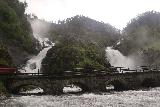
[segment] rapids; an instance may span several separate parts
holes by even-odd
[[[125,56],[119,51],[114,49],[111,47],[107,47],[106,52],[107,58],[112,66],[119,67],[124,67],[133,69],[135,66],[135,62],[133,58]]]
[[[103,93],[99,94],[90,93],[86,93],[79,95],[70,94],[68,95],[54,96],[50,95],[40,96],[12,96],[11,98],[1,101],[0,102],[0,107],[160,107],[160,89],[159,87],[157,88],[153,88],[146,90],[139,90],[135,91],[131,90],[127,91],[119,92]]]

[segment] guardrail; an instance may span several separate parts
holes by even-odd
[[[60,77],[64,76],[62,77],[67,76],[65,77],[70,76],[100,76],[105,75],[120,74],[128,73],[143,72],[151,72],[160,71],[159,69],[153,68],[155,69],[150,68],[147,66],[140,66],[141,70],[133,70],[128,68],[120,67],[110,67],[110,71],[111,70],[114,72],[100,71],[96,70],[89,72],[84,72],[86,70],[82,69],[80,69],[84,71],[82,72],[80,71],[65,71],[61,73],[41,73],[40,74],[39,69],[37,73],[20,73],[17,69],[17,72],[13,73],[0,74],[0,76],[14,76],[12,75],[16,76],[14,75],[19,76],[62,76]]]

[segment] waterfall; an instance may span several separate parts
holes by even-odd
[[[124,67],[133,69],[135,66],[135,62],[133,58],[124,56],[120,51],[116,50],[111,47],[107,47],[106,52],[107,58],[112,66],[119,67]]]
[[[39,53],[37,56],[33,56],[32,58],[28,60],[26,66],[22,69],[25,69],[20,71],[23,73],[25,72],[30,73],[38,73],[39,70],[40,72],[41,64],[42,60],[44,59],[46,55],[48,50],[52,48],[53,45],[54,47],[54,43],[51,42],[51,40],[50,42],[48,38],[41,37],[40,35],[36,34],[34,34],[34,36],[39,42],[43,48]]]

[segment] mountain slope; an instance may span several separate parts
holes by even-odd
[[[12,58],[13,62],[15,65],[19,65],[23,63],[28,59],[27,57],[31,54],[36,53],[36,41],[33,37],[32,34],[32,30],[30,24],[27,20],[27,18],[25,14],[24,15],[26,4],[24,3],[22,3],[17,0],[0,0],[0,40],[4,46],[5,46],[9,53]],[[3,57],[2,55],[1,57]]]
[[[80,16],[78,15],[73,17],[72,17],[62,21],[59,21],[58,24],[54,25],[51,28],[50,33],[51,31],[51,36],[53,39],[54,40],[58,40],[58,39],[67,35],[71,35],[76,37],[78,38],[82,38],[83,40],[87,40],[97,44],[98,45],[105,47],[109,45],[112,45],[119,39],[120,35],[120,31],[112,26],[108,24],[102,23],[104,22],[99,22],[97,21],[84,16]]]
[[[131,20],[123,31],[122,36],[123,34],[123,40],[122,40],[120,45],[117,47],[123,54],[127,55],[136,54],[142,56],[143,59],[145,63],[144,64],[154,65],[159,64],[160,64],[160,55],[157,54],[160,53],[160,13],[158,12],[152,11],[148,11],[150,12],[146,12]]]

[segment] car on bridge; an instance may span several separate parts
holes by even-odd
[[[138,71],[141,72],[147,72],[151,71],[151,70],[150,66],[138,66]]]
[[[122,73],[128,73],[137,72],[137,70],[127,68],[123,68],[122,70],[121,68]]]

